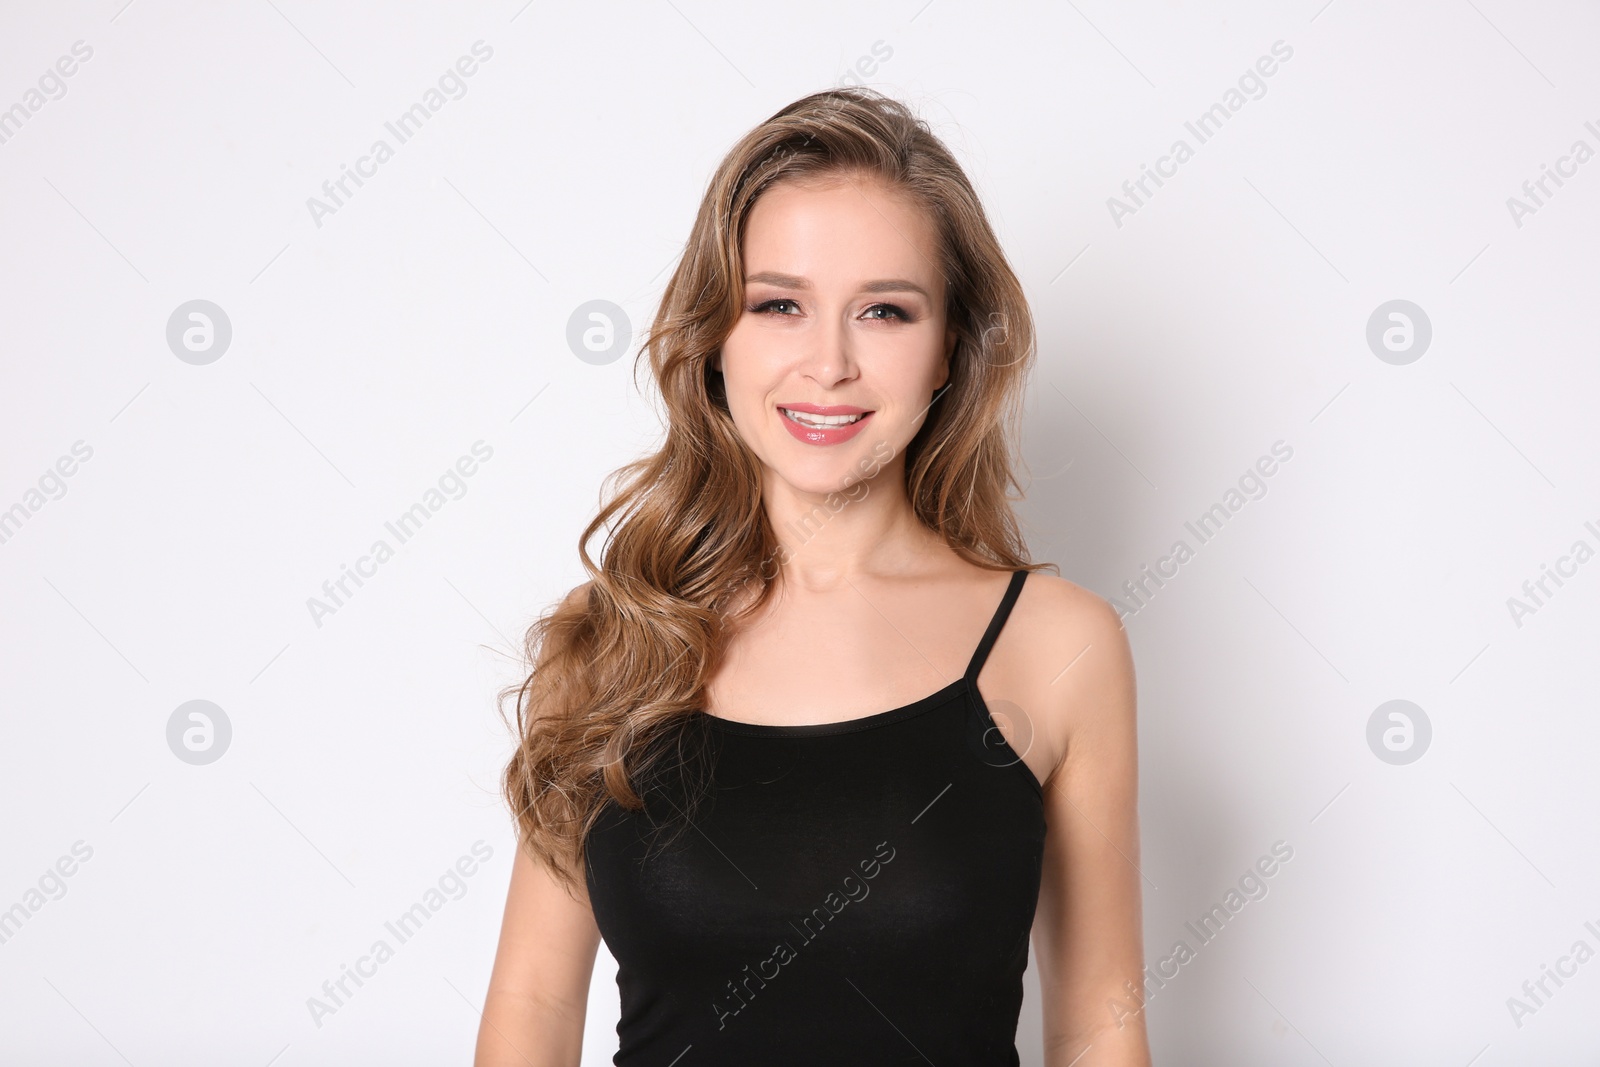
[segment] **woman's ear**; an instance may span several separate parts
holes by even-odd
[[[942,363],[940,380],[936,384],[936,388],[943,386],[950,379],[950,367],[954,349],[958,341],[958,333],[953,327],[946,331],[944,357]]]

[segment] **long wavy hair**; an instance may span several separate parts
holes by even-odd
[[[736,625],[768,599],[782,550],[762,506],[760,463],[736,431],[712,361],[743,309],[742,239],[751,208],[776,182],[876,177],[911,198],[936,221],[949,322],[957,332],[948,386],[905,451],[906,494],[917,517],[964,559],[991,570],[1033,568],[1010,504],[1021,491],[1013,469],[1017,413],[1036,344],[1031,311],[972,186],[948,148],[904,104],[870,90],[848,87],[811,94],[787,106],[746,134],[721,161],[705,192],[682,256],[642,343],[635,374],[646,361],[667,416],[660,449],[617,470],[608,480],[603,505],[579,538],[579,554],[590,579],[530,626],[526,635],[527,676],[500,693],[501,703],[515,695],[517,747],[500,782],[524,848],[574,890],[585,838],[610,799],[629,811],[644,809],[639,784],[675,752],[681,761],[707,687]],[[603,530],[608,534],[596,564],[587,546]]]

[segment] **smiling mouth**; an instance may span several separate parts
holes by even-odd
[[[785,417],[799,425],[811,429],[828,429],[852,425],[873,412],[869,411],[842,415],[821,415],[780,407],[780,411]]]

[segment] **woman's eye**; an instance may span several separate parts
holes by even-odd
[[[880,318],[887,318],[892,317],[897,318],[901,321],[910,321],[910,316],[900,307],[888,304],[876,304],[866,310],[869,317]],[[881,311],[888,313],[884,316],[876,316],[871,313]]]
[[[790,318],[797,313],[799,309],[797,302],[787,298],[776,298],[753,305],[747,310],[760,314],[774,314]],[[896,305],[881,303],[870,306],[863,314],[869,319],[881,321],[896,320],[909,323],[913,319],[905,310]]]

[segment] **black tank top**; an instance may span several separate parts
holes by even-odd
[[[685,726],[701,744],[680,744],[686,755],[639,787],[647,810],[632,814],[610,800],[586,842],[586,877],[594,917],[617,966],[621,1008],[615,1064],[624,1067],[920,1065],[983,1067],[1019,1064],[1015,1041],[1046,832],[1040,782],[998,730],[975,682],[1029,572],[1018,570],[962,678],[909,705],[847,721],[795,726],[748,724],[697,713]],[[680,817],[668,839],[660,832],[685,805],[691,780],[700,800],[687,826]]]

